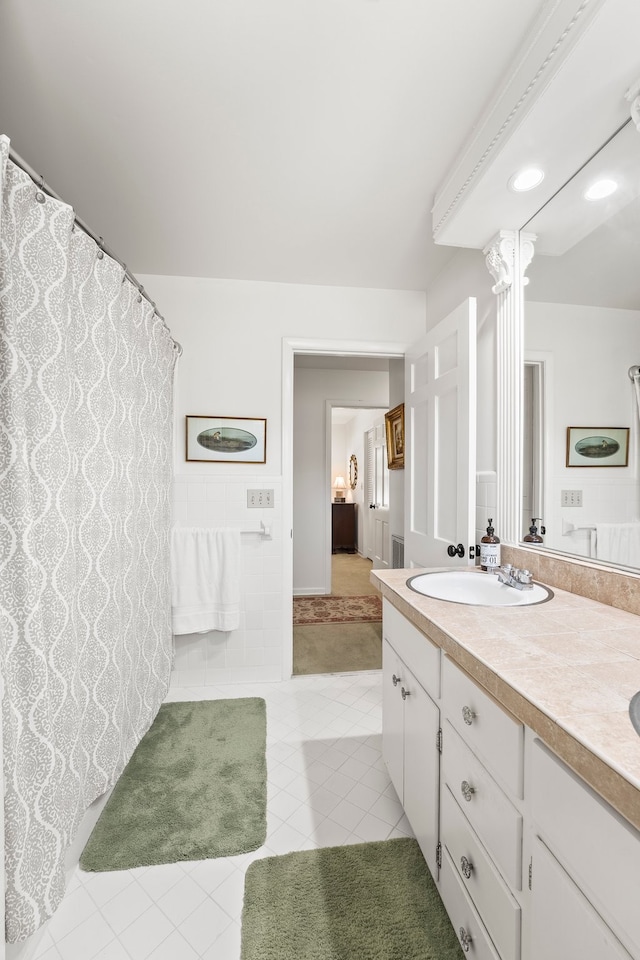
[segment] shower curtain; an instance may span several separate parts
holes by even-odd
[[[3,712],[5,799],[6,932],[9,942],[25,939],[52,914],[64,894],[64,855],[87,806],[114,783],[167,693],[171,661],[169,554],[172,387],[176,348],[163,321],[126,276],[124,270],[75,225],[72,208],[45,195],[9,158],[8,139],[0,138],[0,661],[4,683]]]

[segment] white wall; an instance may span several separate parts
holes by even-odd
[[[531,352],[553,352],[553,377],[546,429],[548,439],[547,500],[544,519],[547,530],[544,543],[552,548],[585,555],[589,554],[590,536],[585,532],[562,536],[562,518],[577,525],[591,525],[597,522],[621,522],[640,519],[637,476],[638,436],[635,402],[628,369],[640,356],[640,311],[552,303],[526,302],[525,355]],[[630,427],[629,467],[566,467],[566,430],[568,426]],[[581,490],[583,494],[583,507],[561,508],[560,499],[562,489]]]
[[[255,522],[262,517],[272,524],[273,540],[243,539],[242,629],[237,634],[179,638],[174,683],[184,676],[191,682],[278,679],[282,674],[283,639],[291,625],[284,622],[284,613],[291,596],[289,531],[283,531],[282,474],[282,341],[284,337],[412,343],[425,333],[425,294],[420,292],[307,286],[181,277],[139,276],[184,351],[177,368],[175,403],[175,521],[196,524],[220,524],[230,520]],[[264,466],[186,463],[184,453],[185,414],[267,417],[267,461]],[[274,511],[247,510],[246,489],[257,486],[275,489]]]
[[[345,406],[351,401],[387,409],[389,377],[387,371],[333,370],[299,367],[294,370],[294,483],[293,508],[293,595],[324,593],[325,589],[327,561],[330,550],[330,493],[328,486],[326,453],[327,401],[334,401],[335,406]],[[332,480],[339,468],[343,476],[348,477],[348,458],[346,447],[343,447],[342,460],[332,464]],[[361,518],[357,517],[359,527]]]

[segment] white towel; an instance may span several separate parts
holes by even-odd
[[[240,616],[240,529],[220,528],[214,529],[173,527],[172,532],[171,551],[172,601],[172,622],[174,634],[199,633],[212,630],[229,631],[238,629]]]
[[[596,524],[596,555],[597,559],[614,562],[625,566],[640,567],[640,523],[636,522],[626,523],[602,523]]]

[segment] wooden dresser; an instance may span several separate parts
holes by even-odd
[[[337,503],[332,502],[332,553],[343,551],[353,553],[357,551],[356,519],[356,505],[352,502]]]

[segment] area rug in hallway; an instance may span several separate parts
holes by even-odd
[[[300,852],[254,861],[247,870],[242,919],[242,960],[409,960],[460,960],[464,956],[418,845],[412,838],[398,839]]]
[[[382,620],[382,603],[379,595],[352,596],[343,596],[321,595],[323,596],[295,597],[293,601],[293,626],[302,625],[328,623],[370,622]]]
[[[80,858],[80,868],[87,871],[108,871],[183,861],[235,855],[252,851],[263,845],[266,835],[266,705],[262,698],[242,698],[207,701],[163,703],[152,725],[139,744],[113,790]]]

